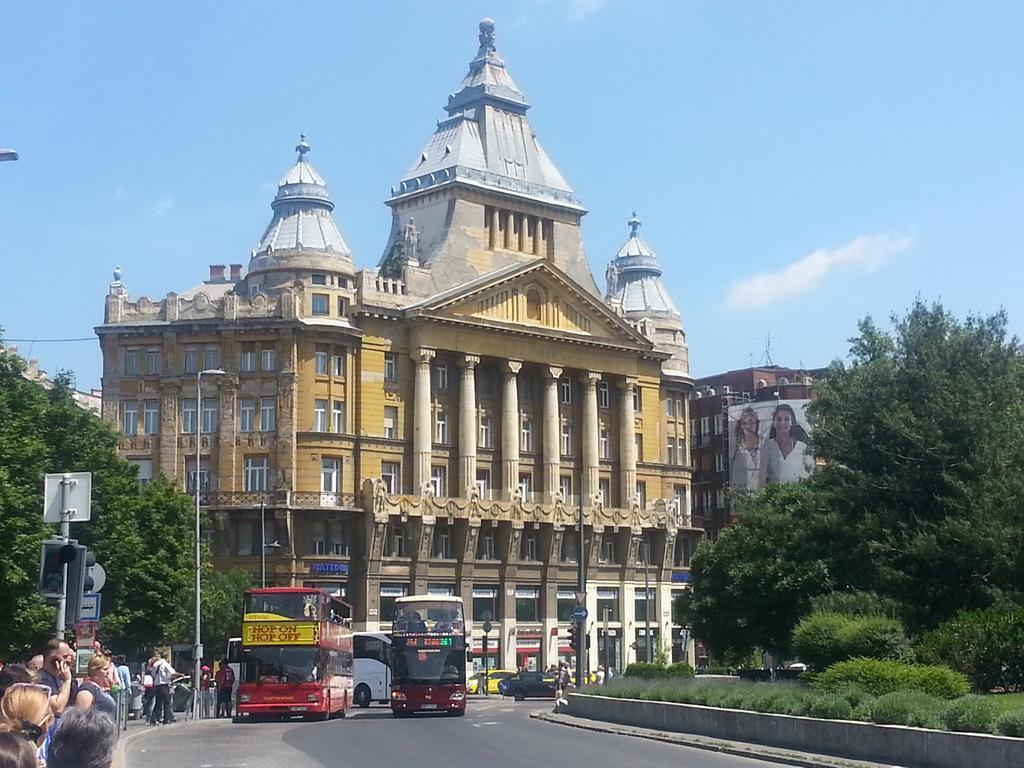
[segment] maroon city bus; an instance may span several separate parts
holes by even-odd
[[[401,597],[396,600],[392,634],[392,668],[391,705],[393,716],[397,718],[420,712],[441,712],[454,716],[463,716],[466,710],[466,675],[467,645],[462,598],[430,595]]]

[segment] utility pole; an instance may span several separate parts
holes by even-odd
[[[69,486],[75,482],[68,473],[64,473],[60,483],[61,506],[60,511],[60,537],[64,546],[70,544],[70,513],[68,509],[67,498]],[[64,562],[62,566],[62,572],[61,591],[59,599],[56,620],[56,637],[64,640],[66,625],[66,612],[68,588],[67,582],[68,578],[68,563]]]
[[[652,653],[652,644],[650,614],[650,605],[651,599],[649,584],[649,541],[646,537],[642,540],[642,544],[644,551],[644,571],[645,593],[645,623],[646,645],[646,660],[649,664],[653,662]]]
[[[579,627],[578,638],[578,646],[576,650],[576,683],[578,687],[582,687],[584,679],[585,668],[586,641],[585,637],[586,619],[585,607],[586,601],[585,539],[584,512],[584,495],[581,488],[579,499],[578,536],[578,561],[577,606],[585,609],[582,613],[583,619],[579,620],[573,616]]]

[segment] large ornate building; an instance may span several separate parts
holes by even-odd
[[[479,652],[484,618],[491,618],[490,665],[542,667],[569,656],[568,631],[581,553],[588,573],[590,663],[620,667],[643,653],[651,637],[678,659],[688,652],[685,631],[671,620],[672,591],[686,588],[690,555],[703,532],[689,517],[690,457],[686,431],[691,384],[681,318],[663,286],[657,257],[639,236],[635,215],[627,242],[607,268],[608,294],[602,298],[584,252],[579,222],[586,210],[535,138],[526,116],[529,105],[495,50],[493,23],[481,22],[479,50],[432,137],[386,201],[394,213],[391,233],[377,268],[359,270],[334,221],[328,187],[310,163],[305,138],[271,205],[274,214],[243,274],[242,265],[212,266],[208,282],[160,300],[130,299],[119,272],[111,285],[99,334],[104,357],[103,414],[124,433],[120,449],[146,479],[160,473],[199,490],[210,515],[209,540],[219,568],[240,566],[256,574],[265,553],[268,584],[313,584],[340,592],[353,604],[359,628],[388,628],[395,597],[409,592],[462,595]],[[580,553],[574,529],[583,508],[587,547]]]

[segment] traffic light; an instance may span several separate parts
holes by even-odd
[[[64,565],[72,562],[76,557],[77,552],[74,544],[65,544],[61,539],[49,539],[42,542],[40,561],[39,592],[46,598],[55,600],[60,598],[62,593]]]
[[[76,543],[72,545],[74,549],[74,558],[68,564],[68,584],[65,615],[67,625],[72,626],[78,622],[81,608],[82,594],[92,592],[94,584],[93,578],[89,573],[89,569],[96,564],[95,555],[84,546]]]
[[[573,623],[570,627],[570,646],[574,652],[580,648],[579,631],[579,624]]]

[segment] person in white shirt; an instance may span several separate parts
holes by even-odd
[[[735,435],[735,449],[730,461],[730,488],[735,491],[752,491],[760,489],[764,484],[764,445],[759,433],[759,419],[753,408],[747,406],[742,411],[736,424]]]
[[[803,427],[798,424],[793,407],[782,402],[774,411],[771,430],[765,445],[765,478],[768,483],[785,483],[805,479],[814,471],[814,461],[808,450],[809,438]]]
[[[155,700],[150,720],[150,724],[156,724],[162,718],[162,724],[168,724],[174,722],[173,710],[170,690],[170,686],[175,671],[167,660],[167,651],[159,655],[153,669],[153,678],[155,693]]]

